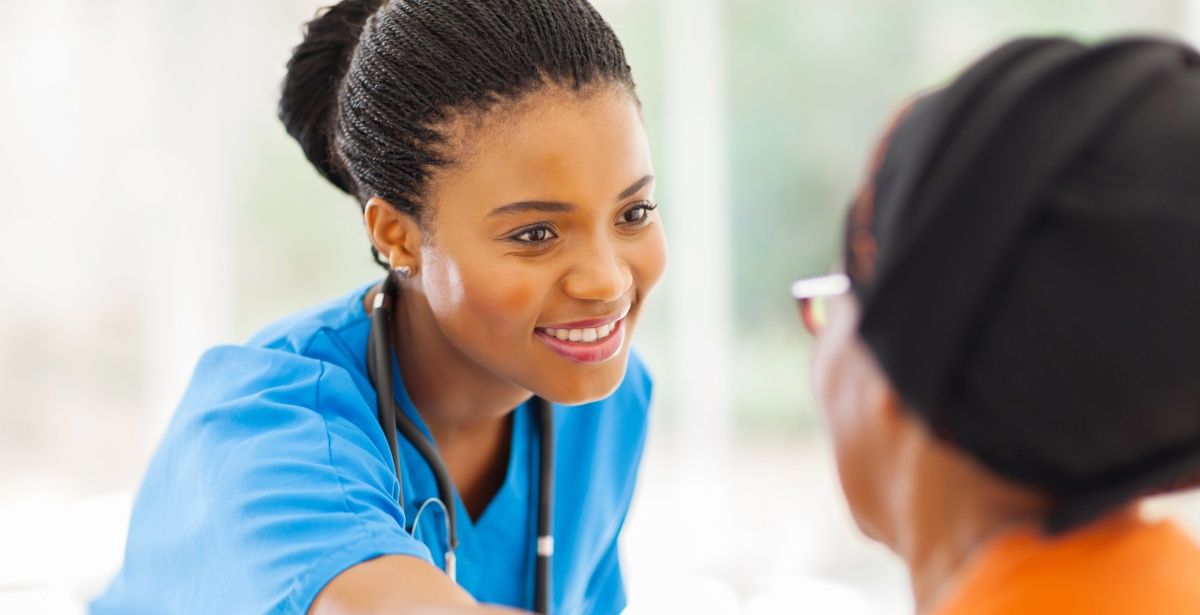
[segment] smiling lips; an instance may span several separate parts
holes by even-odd
[[[587,364],[604,362],[615,356],[622,347],[625,334],[625,320],[629,310],[628,306],[617,318],[596,319],[534,329],[535,335],[553,351],[565,358],[574,362]]]

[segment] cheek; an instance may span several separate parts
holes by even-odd
[[[812,380],[817,403],[824,417],[835,447],[840,450],[847,438],[847,427],[845,402],[844,383],[845,375],[841,354],[835,346],[833,340],[819,339],[815,345],[812,373]]]
[[[649,292],[661,278],[667,265],[667,249],[665,233],[660,223],[656,223],[652,228],[648,229],[644,237],[632,244],[632,250],[628,260],[633,271],[638,289],[643,296]]]
[[[872,437],[865,420],[863,388],[852,376],[845,347],[835,339],[819,341],[814,354],[813,381],[818,403],[823,413],[833,446],[838,473],[847,501],[858,519],[869,501],[870,483],[869,473],[872,450]]]
[[[449,313],[459,310],[466,301],[466,284],[463,278],[462,272],[457,262],[439,253],[432,252],[427,250],[422,256],[424,268],[423,283],[423,290],[435,314]]]
[[[542,283],[525,271],[501,271],[492,263],[457,261],[443,257],[433,259],[426,283],[426,293],[435,316],[448,328],[471,332],[476,339],[508,337],[517,333],[522,335],[532,333],[532,326],[537,317],[537,299]]]

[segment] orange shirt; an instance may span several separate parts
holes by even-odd
[[[960,580],[932,615],[1200,615],[1200,547],[1182,529],[1172,522],[1146,522],[1134,514],[1119,514],[1054,539],[1042,537],[1033,529],[1014,531],[985,544],[960,575]]]

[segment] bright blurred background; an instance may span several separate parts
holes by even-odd
[[[75,614],[103,586],[119,564],[130,503],[146,462],[201,350],[213,344],[241,340],[270,321],[377,276],[354,204],[315,175],[274,117],[278,83],[301,26],[324,1],[287,0],[271,2],[127,0],[2,1],[0,27],[0,468],[0,613]],[[911,612],[906,575],[889,554],[858,536],[845,508],[807,385],[807,343],[785,290],[792,277],[823,272],[835,256],[840,218],[874,138],[896,102],[915,90],[939,83],[988,48],[1018,33],[1067,33],[1087,37],[1148,30],[1200,41],[1200,0],[597,0],[626,45],[644,100],[672,253],[672,265],[639,332],[639,344],[659,380],[654,428],[624,546],[632,613],[769,614],[798,612],[901,614]],[[1200,503],[1188,495],[1158,504],[1200,530]]]

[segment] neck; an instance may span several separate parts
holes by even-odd
[[[398,294],[392,321],[392,342],[407,393],[441,447],[458,436],[499,429],[515,408],[530,399],[531,393],[489,371],[463,354],[441,331],[424,296],[407,290]]]
[[[907,562],[918,613],[924,615],[932,613],[958,581],[961,573],[973,556],[990,540],[1009,531],[1038,522],[1046,508],[1045,499],[1028,489],[1004,480],[976,463],[960,451],[924,433],[915,436],[914,446],[908,446],[903,463],[909,471],[903,472],[904,478],[896,482],[891,497],[894,514],[890,521],[889,544]]]
[[[466,507],[473,517],[479,516],[504,480],[512,434],[511,412],[531,397],[531,393],[489,372],[464,355],[442,334],[424,297],[415,292],[398,293],[392,324],[392,339],[405,389],[429,430]],[[365,298],[370,306],[375,290]]]

